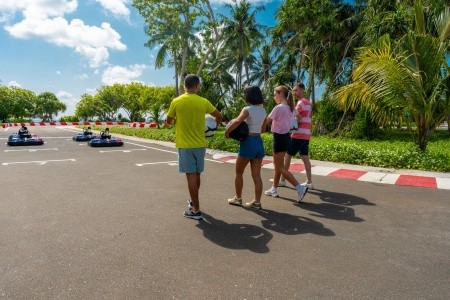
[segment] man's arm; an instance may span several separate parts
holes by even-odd
[[[219,126],[221,124],[222,120],[222,114],[216,109],[214,112],[210,113],[216,120],[217,126]]]
[[[169,124],[172,124],[175,118],[170,116],[167,116],[166,122]]]

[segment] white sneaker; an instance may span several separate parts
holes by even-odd
[[[310,184],[306,182],[305,182],[300,185],[305,186],[309,189],[313,190],[314,188],[314,187],[313,183],[310,183]]]
[[[286,180],[281,180],[280,178],[278,185],[278,187],[285,187],[286,185]],[[268,180],[272,183],[273,183],[274,179],[272,179]]]
[[[297,192],[298,194],[296,202],[299,203],[302,201],[305,195],[308,190],[308,187],[306,186],[300,185],[298,186],[297,187]]]
[[[273,187],[271,188],[270,189],[265,191],[264,194],[270,196],[274,197],[278,197],[279,196],[277,192],[277,189],[274,189]]]

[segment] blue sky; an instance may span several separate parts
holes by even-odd
[[[46,91],[52,92],[69,107],[63,115],[70,115],[74,113],[76,103],[83,93],[92,94],[103,85],[136,81],[150,85],[161,86],[174,84],[173,70],[165,68],[156,70],[154,66],[154,57],[156,50],[151,51],[142,45],[148,40],[143,30],[144,20],[131,5],[131,0],[0,0],[0,85],[17,86],[33,91],[37,94]],[[274,13],[281,0],[248,0],[253,4],[265,6],[265,11],[258,14],[258,21],[266,25],[274,25]],[[215,9],[220,9],[220,5],[231,0],[210,0]]]

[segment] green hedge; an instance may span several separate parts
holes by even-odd
[[[450,172],[450,139],[445,131],[436,133],[430,141],[426,152],[422,152],[411,142],[404,136],[408,133],[383,132],[383,139],[378,139],[367,141],[339,137],[335,138],[327,136],[313,136],[310,143],[310,158],[316,160],[336,162],[387,168],[424,170],[429,171]],[[149,139],[175,142],[175,136],[173,128],[158,129],[154,128],[130,128],[122,126],[111,126],[109,132]],[[237,153],[238,149],[238,142],[231,139],[226,139],[223,134],[224,128],[219,128],[215,135],[211,138],[207,138],[208,148]],[[272,136],[269,132],[262,135],[266,154],[272,156]],[[102,130],[105,128],[94,126],[93,130]]]

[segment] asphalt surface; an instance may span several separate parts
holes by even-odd
[[[280,198],[262,197],[262,211],[249,210],[227,204],[227,198],[234,196],[234,165],[220,162],[207,155],[206,169],[202,176],[200,200],[205,219],[201,222],[182,217],[188,195],[185,176],[178,173],[176,148],[158,143],[136,139],[125,139],[125,146],[117,148],[90,148],[83,142],[71,141],[78,129],[57,127],[36,127],[31,130],[45,140],[44,146],[12,147],[6,146],[6,139],[15,129],[1,129],[0,134],[0,298],[9,299],[450,299],[450,192],[445,190],[389,185],[318,176],[314,178],[316,189],[309,192],[301,204],[295,204],[295,189],[287,187],[279,189]],[[253,186],[248,168],[245,175],[244,202],[252,199]],[[273,170],[262,169],[264,188],[269,188]],[[304,174],[297,174],[300,182]]]

